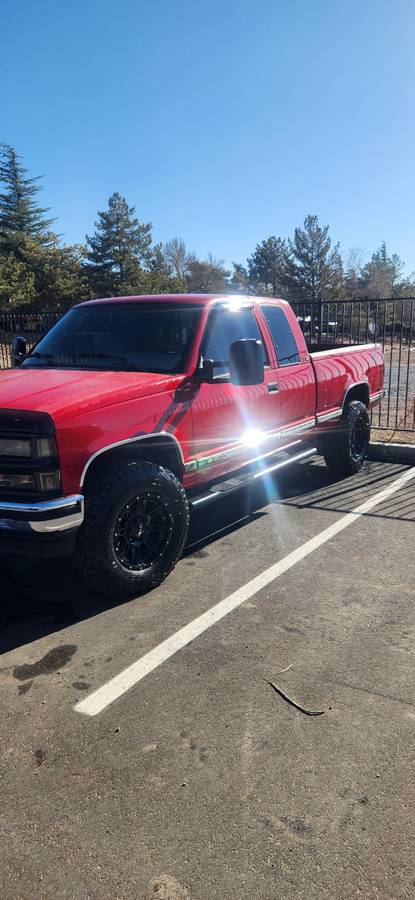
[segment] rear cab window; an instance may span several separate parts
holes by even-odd
[[[295,337],[283,309],[280,307],[268,305],[261,305],[260,309],[266,320],[271,335],[275,350],[279,367],[292,365],[300,362],[300,356]]]
[[[229,376],[229,352],[231,344],[236,341],[244,339],[255,339],[261,346],[265,366],[270,365],[260,329],[251,307],[243,307],[238,309],[220,308],[213,309],[210,313],[205,334],[202,343],[201,351],[204,359],[222,362],[222,366],[215,367],[215,376]]]

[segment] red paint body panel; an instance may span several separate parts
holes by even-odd
[[[317,402],[316,411],[318,415],[340,407],[347,392],[354,384],[368,384],[370,396],[383,388],[384,367],[382,350],[380,345],[363,346],[351,349],[345,348],[321,353],[311,354],[317,385]]]
[[[157,432],[168,431],[170,422],[177,407],[174,398],[174,392],[170,391],[150,398],[132,399],[122,403],[96,410],[92,416],[88,413],[82,413],[61,423],[57,430],[57,440],[65,494],[80,491],[82,473],[90,458],[102,449],[123,441]],[[185,462],[191,458],[193,449],[193,440],[192,417],[187,411],[173,432],[180,445]]]
[[[256,431],[270,435],[266,450],[288,443],[284,431],[306,426],[316,427],[316,417],[341,409],[347,391],[355,384],[368,384],[370,397],[383,388],[383,356],[378,344],[309,355],[301,329],[289,304],[266,298],[266,303],[281,306],[286,316],[297,343],[301,362],[287,366],[279,366],[271,335],[259,305],[265,302],[262,298],[237,298],[239,302],[252,304],[269,358],[263,384],[244,387],[221,381],[199,384],[192,377],[198,364],[201,341],[211,308],[219,302],[230,302],[230,297],[198,295],[164,295],[91,301],[95,304],[177,301],[202,305],[202,314],[189,357],[187,371],[180,375],[158,375],[135,372],[101,371],[49,368],[18,368],[0,372],[0,408],[49,412],[55,423],[64,494],[82,491],[82,475],[91,457],[114,444],[161,432],[173,436],[183,464],[183,481],[186,487],[230,472],[254,455],[250,441],[244,439]],[[204,460],[215,455],[223,454],[205,466]],[[278,393],[269,392],[269,387],[278,383]],[[194,463],[185,472],[185,463]],[[314,433],[307,431],[307,439]]]
[[[7,370],[1,374],[0,403],[2,408],[28,409],[47,412],[59,423],[81,413],[93,414],[96,410],[133,400],[140,400],[175,390],[182,382],[183,376],[158,375],[134,372],[77,370],[73,369],[43,369],[18,368]]]

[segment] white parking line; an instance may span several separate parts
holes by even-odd
[[[281,560],[270,567],[165,640],[90,695],[75,705],[74,710],[89,716],[97,715],[164,662],[263,588],[290,569],[358,519],[386,500],[415,476],[415,467],[406,471],[385,488],[328,527]]]

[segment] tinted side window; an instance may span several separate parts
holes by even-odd
[[[282,309],[278,307],[268,306],[263,306],[261,309],[267,321],[276,351],[278,362],[280,366],[285,366],[300,362],[300,357],[294,336],[287,319]]]
[[[242,339],[254,339],[260,342],[263,354],[264,364],[268,365],[268,360],[260,330],[252,310],[248,308],[243,308],[236,311],[225,309],[212,310],[208,323],[206,336],[202,348],[202,352],[205,359],[219,360],[225,362],[224,366],[215,368],[215,374],[226,374],[229,370],[229,350],[232,343]]]

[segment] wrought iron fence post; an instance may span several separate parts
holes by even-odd
[[[318,344],[322,344],[323,340],[324,322],[324,310],[323,301],[324,300],[320,299],[317,301],[318,305]]]

